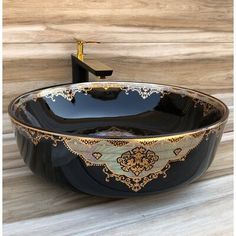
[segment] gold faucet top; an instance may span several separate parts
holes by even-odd
[[[94,41],[86,41],[75,38],[77,45],[77,58],[81,60],[82,62],[84,59],[84,44],[93,43],[100,43],[102,42]]]

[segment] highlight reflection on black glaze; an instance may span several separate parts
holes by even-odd
[[[130,93],[128,96],[125,92],[118,89],[112,89],[106,90],[99,89],[90,91],[87,94],[83,93],[78,94],[70,101],[58,96],[55,102],[50,99],[40,98],[36,102],[32,101],[27,103],[26,108],[34,119],[29,120],[22,110],[21,117],[22,121],[29,122],[38,127],[45,129],[49,129],[55,132],[58,131],[70,134],[94,134],[99,137],[99,132],[105,132],[111,127],[115,127],[125,131],[139,136],[163,134],[167,134],[175,132],[180,132],[200,128],[202,124],[207,125],[212,121],[212,113],[205,117],[203,115],[203,110],[200,104],[194,107],[193,100],[189,97],[183,97],[172,93],[168,94],[161,98],[161,94],[153,94],[146,99],[142,99],[136,92]],[[214,120],[220,119],[220,113],[214,112]]]

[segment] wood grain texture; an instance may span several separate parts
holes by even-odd
[[[18,0],[4,1],[4,10],[3,12],[5,29],[4,36],[4,42],[71,42],[74,36],[79,36],[85,39],[95,38],[99,40],[113,42],[141,41],[148,42],[161,42],[165,41],[170,42],[170,38],[181,41],[182,42],[186,40],[190,42],[197,41],[203,42],[210,41],[232,42],[232,0],[187,0],[176,2],[176,0],[168,0],[164,1],[160,0],[138,1],[131,0],[95,1],[71,1],[65,0],[59,1],[53,0],[49,1],[45,0],[40,1],[32,0],[20,1]],[[24,32],[17,28],[18,24],[22,24]],[[16,35],[14,40],[12,35]]]
[[[53,235],[57,234],[62,235],[133,235],[137,233],[140,235],[151,235],[155,234],[170,235],[232,235],[232,213],[231,209],[233,205],[232,198],[233,193],[232,188],[232,176],[230,175],[206,181],[202,181],[179,189],[153,196],[130,199],[115,201],[85,208],[79,209],[69,212],[46,217],[13,223],[4,225],[3,231],[5,235],[42,235],[42,233],[49,235]]]
[[[3,30],[3,42],[6,43],[55,43],[70,43],[75,41],[74,37],[86,40],[93,40],[100,41],[104,43],[121,43],[164,43],[177,42],[181,43],[186,42],[186,43],[199,42],[233,42],[233,35],[231,31],[225,31],[225,29],[206,29],[198,27],[190,28],[181,27],[179,24],[164,28],[163,28],[160,21],[160,25],[152,27],[148,26],[130,26],[127,24],[122,26],[112,25],[104,25],[91,23],[89,24],[82,24],[77,21],[73,21],[72,23],[48,23],[40,24],[36,23],[34,24],[24,23],[23,25],[11,24],[6,24]]]
[[[131,44],[127,43],[113,43],[107,44],[91,45],[85,48],[89,57],[98,58],[103,62],[107,64],[114,69],[113,76],[107,79],[110,81],[137,81],[142,82],[165,83],[188,87],[207,92],[225,91],[232,92],[232,44],[220,43],[207,43],[203,44],[199,43],[168,43],[163,44],[157,43],[147,44],[135,43]],[[71,81],[71,73],[70,54],[74,49],[74,44],[56,43],[58,44],[32,44],[28,45],[22,44],[4,44],[4,79],[3,102],[4,111],[12,98],[24,92],[37,88],[63,83],[67,83]],[[94,77],[90,80],[97,80]]]
[[[85,47],[85,53],[88,57],[109,59],[118,57],[125,58],[151,59],[155,59],[156,61],[173,60],[207,59],[216,58],[232,57],[233,49],[232,43],[102,43],[100,44],[87,44]],[[17,44],[3,44],[3,53],[4,61],[7,61],[21,59],[66,59],[70,58],[70,54],[76,50],[76,46],[75,43],[44,43],[28,44],[21,43]]]

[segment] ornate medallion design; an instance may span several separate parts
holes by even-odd
[[[177,136],[161,138],[154,138],[146,141],[127,139],[122,140],[106,139],[81,138],[74,136],[62,136],[44,133],[45,132],[33,130],[13,123],[16,129],[30,139],[34,145],[36,145],[43,140],[47,140],[52,141],[53,146],[57,146],[58,142],[63,142],[66,148],[75,155],[83,160],[87,167],[92,166],[99,166],[103,167],[103,171],[106,175],[105,181],[109,182],[111,178],[126,185],[130,189],[136,192],[141,190],[147,184],[151,181],[160,177],[164,178],[167,176],[167,172],[171,167],[171,162],[184,161],[188,156],[189,152],[190,152],[199,145],[205,137],[206,141],[211,133],[217,136],[221,134],[224,127],[224,124],[217,126],[213,129]]]
[[[143,147],[137,147],[129,151],[128,151],[122,154],[121,157],[117,158],[117,162],[122,166],[122,170],[126,171],[127,172],[131,171],[132,172],[137,176],[143,171],[147,171],[153,168],[153,166],[158,159],[159,157],[152,151],[148,150]]]
[[[160,176],[164,177],[168,176],[166,172],[171,168],[170,162],[183,161],[187,158],[190,151],[197,147],[204,137],[205,132],[200,132],[200,134],[194,137],[191,135],[185,135],[176,137],[174,142],[169,141],[170,138],[156,139],[155,142],[148,142],[141,144],[140,141],[131,140],[121,145],[114,146],[112,140],[101,140],[98,144],[89,145],[81,142],[79,138],[76,138],[64,141],[66,148],[80,158],[82,158],[87,166],[103,166],[103,172],[107,175],[106,180],[108,183],[112,177],[117,181],[121,182],[128,186],[133,191],[139,191],[149,182],[160,177]]]

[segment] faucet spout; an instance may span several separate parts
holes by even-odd
[[[83,47],[84,43],[94,43],[96,42],[84,41],[80,40],[78,41],[77,42],[77,54],[73,54],[71,55],[72,67],[72,82],[75,83],[84,82],[88,82],[89,80],[89,72],[93,74],[101,79],[105,79],[107,75],[108,76],[112,76],[113,70],[108,66],[99,61],[92,59],[85,59],[84,56],[83,51]]]

